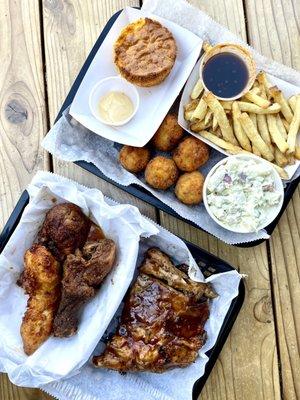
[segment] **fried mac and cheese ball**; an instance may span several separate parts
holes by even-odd
[[[126,145],[122,147],[122,148],[119,154],[119,160],[122,166],[128,171],[133,173],[137,173],[143,171],[146,167],[150,159],[150,152],[148,148],[144,147],[140,148]]]
[[[152,140],[153,145],[157,150],[164,151],[169,151],[173,150],[176,145],[178,144],[184,133],[183,128],[178,124],[176,115],[172,114],[168,114],[165,118],[155,134]]]
[[[191,172],[197,170],[201,166],[206,163],[209,157],[209,153],[208,146],[200,140],[191,136],[183,140],[174,151],[173,155],[173,159],[179,169],[185,172]]]
[[[199,204],[202,200],[203,196],[202,194],[203,190],[204,178],[202,174],[198,171],[193,171],[195,172],[185,173],[181,175],[177,182],[175,189],[175,194],[178,199],[183,203],[189,205],[194,205]]]
[[[175,163],[172,159],[161,156],[157,156],[151,160],[148,164],[146,168],[145,175],[145,179],[148,184],[154,188],[162,190],[166,190],[167,189],[174,184],[175,184],[178,178],[178,170]]]

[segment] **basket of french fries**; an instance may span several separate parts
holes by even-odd
[[[247,154],[252,153],[270,162],[280,175],[282,179],[290,179],[298,168],[300,156],[300,144],[297,136],[300,124],[300,94],[296,94],[293,86],[274,77],[268,75],[263,71],[258,72],[250,89],[234,100],[221,100],[214,94],[206,88],[199,74],[200,60],[194,69],[187,83],[182,96],[179,115],[179,123],[192,134],[226,155],[238,154],[242,153]],[[203,49],[208,52],[212,47],[208,45]],[[281,82],[285,88],[280,87]]]

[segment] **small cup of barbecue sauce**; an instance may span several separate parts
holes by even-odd
[[[251,88],[254,82],[256,75],[256,68],[254,60],[248,50],[236,44],[224,43],[209,48],[205,53],[200,64],[200,76],[206,90],[212,92],[219,100],[233,100],[239,98]]]

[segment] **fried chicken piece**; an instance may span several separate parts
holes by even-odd
[[[151,248],[146,252],[146,256],[144,261],[140,268],[140,272],[151,275],[164,281],[170,286],[183,292],[188,295],[193,296],[197,301],[203,296],[209,298],[214,298],[217,296],[209,284],[194,281],[189,278],[187,274],[174,266],[168,255],[156,248]]]
[[[141,274],[137,279],[126,301],[117,333],[115,334],[102,355],[93,357],[94,366],[112,369],[122,372],[129,371],[142,371],[161,372],[174,367],[184,367],[195,361],[199,350],[205,342],[205,336],[204,325],[209,315],[209,310],[207,302],[198,303],[193,301],[190,297],[165,284],[157,279]]]
[[[63,266],[62,297],[54,323],[54,336],[59,337],[69,337],[75,334],[78,327],[80,311],[85,302],[95,296],[97,290],[104,279],[111,270],[114,264],[116,255],[116,245],[111,239],[102,239],[99,241],[88,241],[83,247],[82,251],[77,250],[75,255],[68,255]]]
[[[144,371],[161,372],[174,367],[184,367],[195,361],[199,350],[204,344],[206,337],[204,326],[209,316],[209,310],[208,299],[217,296],[212,288],[205,284],[191,281],[185,273],[176,268],[168,256],[155,247],[147,251],[145,259],[140,269],[140,273],[125,302],[120,324],[116,333],[108,344],[103,354],[93,358],[93,362],[96,367],[113,369],[121,372],[132,371]]]
[[[74,253],[77,248],[81,249],[86,241],[91,227],[91,222],[89,218],[85,216],[81,210],[77,205],[70,203],[63,203],[55,206],[48,211],[42,227],[38,235],[38,243],[46,246],[57,259],[57,260],[62,262],[67,255]]]
[[[51,335],[55,314],[58,308],[61,293],[60,286],[61,270],[60,265],[50,252],[43,246],[35,243],[25,254],[24,259],[25,264],[22,279],[22,285],[29,297],[27,304],[27,308],[21,326],[21,334],[25,353],[29,355],[35,352],[47,338]]]

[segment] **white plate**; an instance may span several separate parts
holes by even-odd
[[[82,81],[71,106],[70,115],[87,128],[101,136],[113,141],[124,144],[140,147],[144,146],[152,137],[156,131],[178,95],[194,66],[199,56],[202,46],[202,40],[196,35],[172,22],[148,13],[128,7],[124,9],[119,16],[100,47]],[[137,87],[140,98],[140,106],[134,118],[125,125],[118,127],[114,127],[103,124],[96,118],[92,114],[89,107],[89,95],[94,85],[100,80],[109,76],[117,75],[117,71],[113,61],[113,46],[121,31],[126,25],[142,17],[148,17],[157,20],[172,32],[176,41],[178,52],[175,64],[171,71],[169,76],[159,85],[147,88],[143,88]]]
[[[199,78],[199,68],[200,62],[199,60],[193,69],[191,74],[184,88],[181,99],[179,109],[178,119],[178,123],[187,131],[194,136],[198,138],[209,145],[225,155],[230,156],[230,154],[221,148],[210,141],[202,137],[198,134],[190,130],[187,122],[184,118],[184,105],[190,101],[190,94],[195,84]],[[276,85],[284,94],[287,97],[300,93],[300,88],[269,74],[266,74],[268,80],[272,85]],[[296,160],[295,164],[286,166],[285,168],[290,180],[300,164],[300,160]],[[300,145],[300,138],[298,134],[298,142]]]

